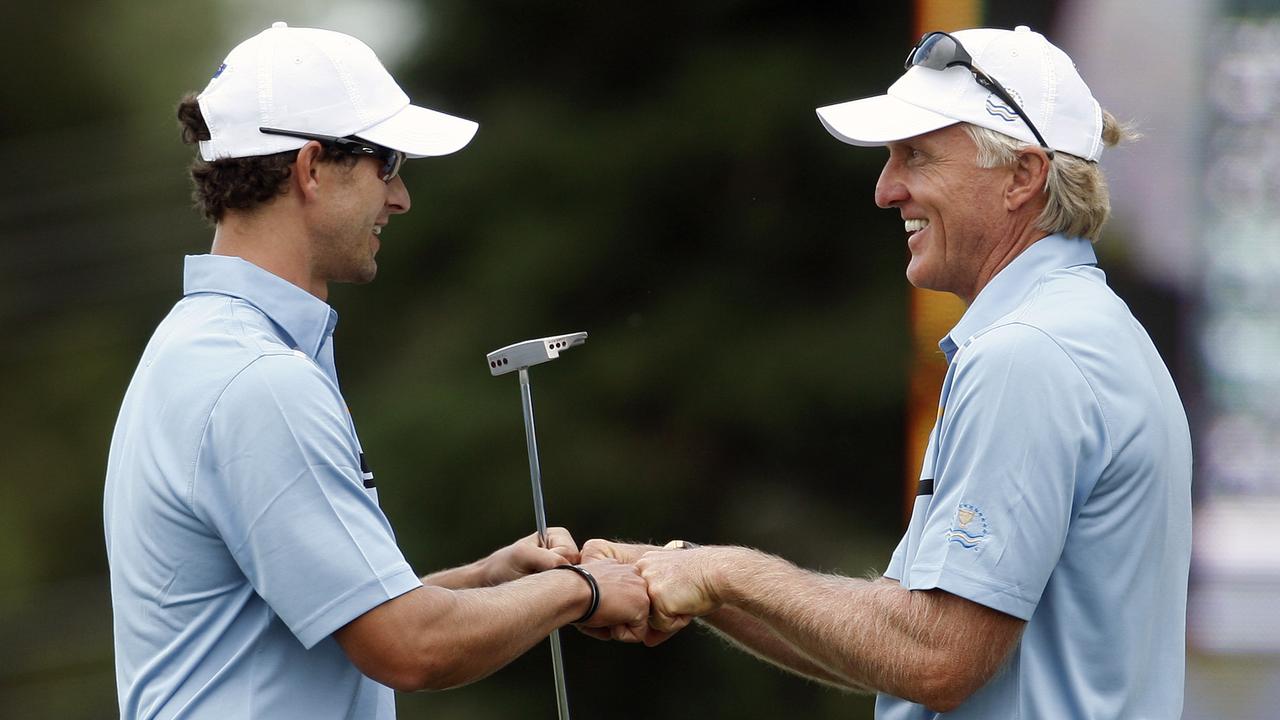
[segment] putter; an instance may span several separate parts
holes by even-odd
[[[540,545],[545,548],[549,546],[541,481],[528,370],[529,367],[556,359],[563,350],[586,343],[587,332],[578,332],[569,334],[524,341],[496,350],[486,355],[492,376],[499,376],[518,370],[531,480],[536,524]],[[551,648],[559,720],[570,720],[559,633],[557,628],[549,636]]]

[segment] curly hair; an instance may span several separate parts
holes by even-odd
[[[193,182],[192,204],[212,225],[221,221],[228,210],[250,210],[287,192],[287,183],[298,151],[292,150],[269,155],[221,159],[207,162],[197,155],[190,167],[190,175]],[[194,93],[188,93],[178,103],[177,114],[183,142],[189,146],[212,138]],[[326,145],[322,160],[352,166],[359,158]]]
[[[1109,189],[1100,165],[1058,150],[1051,161],[1045,190],[1047,194],[1046,205],[1035,226],[1040,230],[1097,241],[1110,214]],[[984,168],[1003,167],[1017,162],[1017,152],[1028,144],[1001,133],[965,123],[964,128],[978,147],[977,165]],[[1107,147],[1139,139],[1141,135],[1130,126],[1117,120],[1111,113],[1103,111],[1102,140]]]

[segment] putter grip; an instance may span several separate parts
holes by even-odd
[[[567,564],[554,567],[550,569],[563,569],[573,571],[582,577],[589,585],[591,592],[591,598],[589,606],[584,615],[577,619],[571,622],[571,624],[579,624],[585,622],[591,618],[598,609],[600,600],[600,590],[597,582],[593,575],[580,566]]]

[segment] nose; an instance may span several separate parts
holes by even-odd
[[[411,206],[411,200],[410,195],[401,177],[398,175],[387,184],[387,199],[386,204],[390,214],[400,214],[407,213]]]
[[[878,207],[886,209],[896,206],[904,202],[910,197],[905,185],[900,178],[900,169],[892,155],[887,161],[878,179],[875,189],[875,202]]]

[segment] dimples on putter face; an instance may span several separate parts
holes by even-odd
[[[549,547],[539,464],[528,370],[530,366],[556,359],[561,351],[584,343],[587,337],[586,331],[515,343],[487,354],[491,375],[497,376],[518,370],[534,505],[539,544],[543,547]],[[559,631],[554,629],[549,636],[559,720],[570,720]]]

